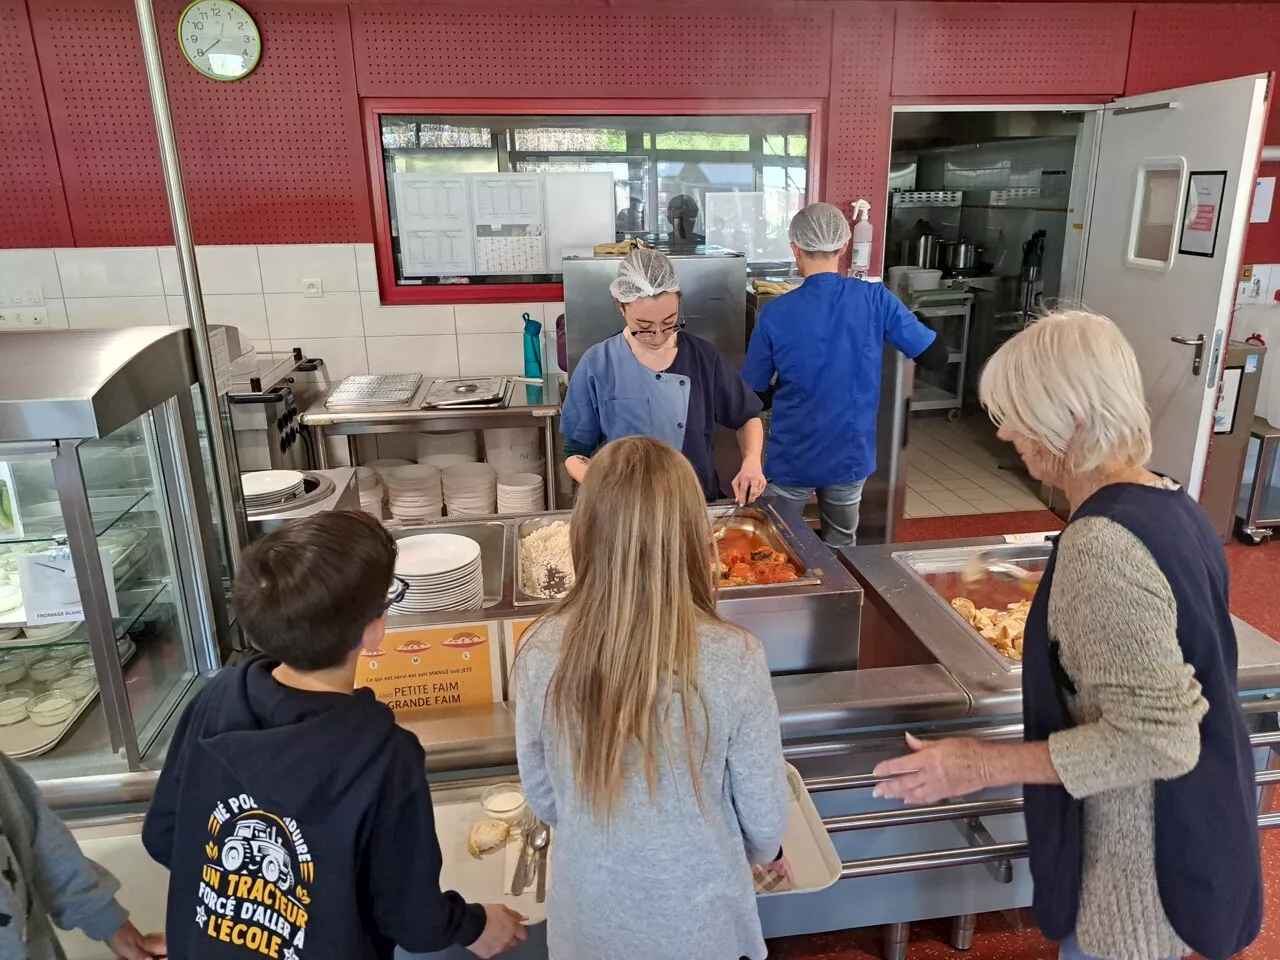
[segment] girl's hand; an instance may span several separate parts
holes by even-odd
[[[152,958],[167,956],[167,947],[164,934],[142,934],[131,921],[126,921],[107,941],[107,946],[119,960],[152,960]]]

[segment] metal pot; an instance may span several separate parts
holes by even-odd
[[[937,236],[930,234],[923,234],[915,238],[902,241],[901,248],[901,258],[902,264],[924,268],[937,268],[939,252]]]
[[[947,245],[944,266],[949,270],[968,270],[974,268],[977,262],[978,248],[974,243],[965,240],[961,240]]]

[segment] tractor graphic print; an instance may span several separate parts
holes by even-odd
[[[257,874],[287,891],[293,888],[295,881],[293,866],[285,845],[285,839],[275,825],[259,819],[247,818],[237,822],[231,835],[226,838],[223,844],[220,858],[222,866],[230,872]]]

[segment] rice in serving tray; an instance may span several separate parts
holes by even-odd
[[[574,574],[571,552],[569,523],[562,520],[557,520],[528,534],[520,542],[519,574],[521,587],[524,592],[533,596],[556,599],[565,595],[574,582]]]

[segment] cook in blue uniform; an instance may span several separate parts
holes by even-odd
[[[657,438],[682,451],[693,465],[709,501],[723,497],[715,466],[714,435],[717,423],[737,432],[743,461],[731,485],[736,500],[749,503],[763,493],[766,483],[762,470],[763,428],[759,415],[763,404],[726,358],[708,342],[683,330],[678,280],[673,263],[660,252],[639,247],[624,257],[610,289],[625,322],[623,331],[587,349],[571,378],[562,410],[561,430],[565,438],[566,469],[577,482],[584,480],[592,455],[601,444],[623,437],[641,435]]]
[[[767,454],[770,482],[768,491],[797,518],[812,495],[818,493],[824,542],[833,547],[854,546],[864,483],[875,470],[876,428],[885,341],[928,369],[944,368],[948,355],[938,336],[881,284],[840,276],[839,259],[851,236],[844,214],[832,204],[814,203],[801,210],[791,221],[789,235],[804,285],[764,306],[752,334],[743,371],[747,384],[773,403]]]

